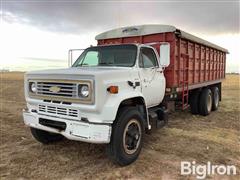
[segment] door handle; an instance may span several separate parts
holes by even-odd
[[[157,72],[162,73],[164,72],[161,70],[157,70]]]

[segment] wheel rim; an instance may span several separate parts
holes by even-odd
[[[133,154],[138,150],[140,143],[142,135],[142,132],[140,122],[135,119],[131,119],[127,124],[124,130],[123,139],[123,143],[124,151],[128,154]]]
[[[212,107],[212,99],[211,94],[208,95],[207,104],[207,108],[208,112],[210,112]]]
[[[219,97],[218,90],[214,95],[215,106],[218,107],[219,101]]]

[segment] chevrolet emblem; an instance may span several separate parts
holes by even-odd
[[[57,86],[53,86],[51,87],[50,87],[49,91],[50,91],[54,93],[58,93],[61,89],[61,88]]]

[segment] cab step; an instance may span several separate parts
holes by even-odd
[[[148,114],[149,114],[149,118],[151,121],[153,126],[155,126],[157,128],[161,128],[165,126],[168,122],[168,111],[165,109],[157,107],[158,108],[150,108]]]

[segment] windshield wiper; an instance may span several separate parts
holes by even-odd
[[[114,64],[112,63],[108,62],[110,63],[103,62],[98,64],[99,65],[107,65],[112,66]]]
[[[89,64],[83,63],[84,64],[79,64],[74,67],[86,66],[89,66]]]

